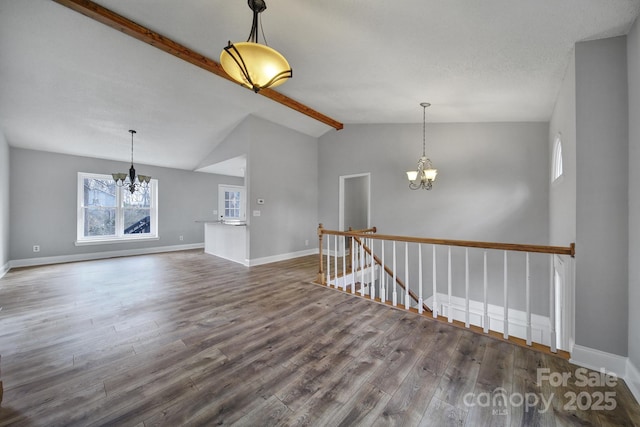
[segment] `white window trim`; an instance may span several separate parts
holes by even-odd
[[[107,244],[159,240],[158,229],[158,179],[151,179],[151,187],[152,197],[150,209],[150,215],[152,219],[150,233],[141,235],[137,234],[126,235],[85,237],[84,234],[84,179],[88,178],[108,180],[112,180],[111,175],[78,172],[77,183],[77,233],[75,246]],[[124,211],[121,207],[122,201],[121,189],[117,194],[116,211],[117,211],[116,226],[116,230],[119,231],[123,220]]]
[[[552,151],[551,174],[551,183],[561,183],[564,175],[564,171],[562,143],[562,136],[559,132],[554,139]]]
[[[246,191],[246,187],[242,186],[223,184],[218,184],[218,218],[223,221],[246,222],[246,210],[247,204]],[[226,190],[233,191],[239,191],[241,196],[240,203],[240,218],[229,218],[225,217],[225,201],[224,194]]]

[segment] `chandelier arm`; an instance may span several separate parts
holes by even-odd
[[[266,37],[264,32],[264,28],[263,28],[261,16],[259,16],[258,19],[259,19],[259,23],[258,23],[260,31],[262,35],[264,42],[265,45],[268,46],[268,41],[267,43]]]
[[[290,69],[279,73],[273,77],[270,81],[265,84],[265,88],[270,86],[277,81],[288,78],[292,78],[292,70]]]
[[[252,24],[249,36],[247,40],[247,42],[251,42],[258,43],[258,14],[259,13],[254,10],[253,15]]]
[[[248,70],[244,60],[235,46],[229,41],[228,46],[224,48],[224,49],[234,61],[238,66],[243,76],[246,80],[251,86],[251,87],[255,92],[255,85],[252,80],[248,72]],[[234,52],[232,54],[231,50]]]

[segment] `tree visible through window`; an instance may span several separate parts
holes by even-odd
[[[554,140],[553,154],[552,163],[552,182],[553,182],[560,178],[563,174],[563,166],[562,149],[561,136],[559,133]]]
[[[157,180],[152,180],[149,187],[140,189],[132,194],[126,188],[117,186],[111,176],[85,173],[78,173],[78,223],[77,238],[78,242],[113,240],[128,240],[153,237],[157,237]]]

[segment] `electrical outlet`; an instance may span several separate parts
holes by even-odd
[[[33,248],[33,252],[40,252],[40,246],[38,245],[34,245]]]
[[[309,241],[307,238],[305,241],[305,246],[309,246]]]
[[[184,240],[183,235],[180,235],[179,238],[180,241],[183,241]]]
[[[261,211],[259,210],[254,210],[253,212],[253,216],[256,217],[262,216],[261,215]]]
[[[213,214],[216,215],[218,214],[218,211],[217,210],[213,210]]]

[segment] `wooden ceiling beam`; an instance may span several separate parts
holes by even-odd
[[[239,84],[229,77],[220,64],[213,60],[192,50],[187,47],[130,20],[106,8],[88,0],[52,0],[86,16],[157,48],[236,84]],[[259,94],[338,130],[343,129],[343,124],[307,106],[272,89],[262,89]]]

